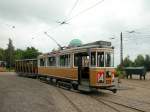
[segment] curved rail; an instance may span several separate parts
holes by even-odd
[[[79,108],[78,107],[67,95],[60,90],[60,88],[56,88],[59,93],[68,100],[71,105],[78,111],[76,112],[81,112],[83,111]]]
[[[132,110],[134,110],[140,112],[147,112],[141,109],[139,109],[135,107],[127,105],[113,101],[101,98],[92,96],[90,97],[94,98],[96,101],[101,102],[102,102],[106,105],[110,107],[110,106],[113,107],[109,104],[107,103],[110,103],[115,104],[129,109]],[[113,106],[114,110],[115,110],[119,112],[123,112],[118,109],[114,107]]]

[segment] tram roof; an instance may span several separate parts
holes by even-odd
[[[36,61],[38,59],[22,59],[20,60],[15,60],[18,61]]]
[[[84,44],[80,46],[76,47],[68,47],[64,49],[50,52],[51,53],[46,53],[39,56],[52,55],[57,55],[59,53],[71,52],[76,50],[80,50],[92,48],[107,48],[111,49],[109,48],[113,49],[112,45],[111,47],[111,42],[105,41],[95,41],[95,42]]]

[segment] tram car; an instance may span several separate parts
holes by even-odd
[[[75,47],[69,47],[62,49],[43,54],[38,56],[37,59],[38,77],[45,77],[54,82],[60,86],[67,86],[68,88],[72,88],[76,90],[85,91],[91,91],[94,89],[103,89],[110,90],[115,93],[117,92],[116,85],[115,77],[114,58],[114,49],[111,45],[111,42],[103,41],[96,41],[96,42],[85,44]],[[19,72],[22,72],[25,68],[21,67]],[[23,62],[22,64],[16,63],[19,67],[23,65]],[[17,66],[16,70],[18,70]]]
[[[20,75],[24,75],[28,77],[37,77],[38,72],[37,59],[26,59],[22,60],[16,60],[15,63],[15,71]]]

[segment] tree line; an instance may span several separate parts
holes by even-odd
[[[28,59],[38,58],[36,57],[40,54],[42,54],[38,51],[39,50],[33,47],[28,47],[24,50],[20,49],[15,49],[15,48],[11,39],[9,39],[8,45],[6,49],[0,48],[0,61],[5,61],[6,63],[6,67],[14,67],[15,65],[15,60]]]
[[[150,70],[150,55],[148,55],[148,54],[144,56],[140,54],[141,55],[139,55],[135,58],[136,59],[132,61],[129,57],[130,56],[125,57],[124,61],[123,62],[124,67],[136,67],[143,66],[148,70]]]

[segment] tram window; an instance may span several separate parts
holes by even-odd
[[[83,56],[82,59],[82,66],[84,67],[88,67],[89,65],[89,56]]]
[[[48,66],[56,66],[56,57],[48,57]]]
[[[74,66],[78,66],[78,55],[76,53],[74,56]]]
[[[106,53],[105,56],[105,61],[106,67],[112,67],[113,65],[113,54],[111,53]]]
[[[96,52],[92,52],[91,55],[91,66],[94,67],[96,66]]]
[[[42,57],[42,59],[40,59],[40,66],[44,66],[45,65],[45,61]]]
[[[89,65],[89,56],[85,53],[81,53],[83,54],[74,54],[74,65],[75,67],[80,66],[88,67]]]
[[[60,66],[65,67],[69,67],[70,65],[70,55],[61,55],[60,58]]]
[[[104,52],[98,52],[97,55],[97,66],[100,67],[104,67]]]

